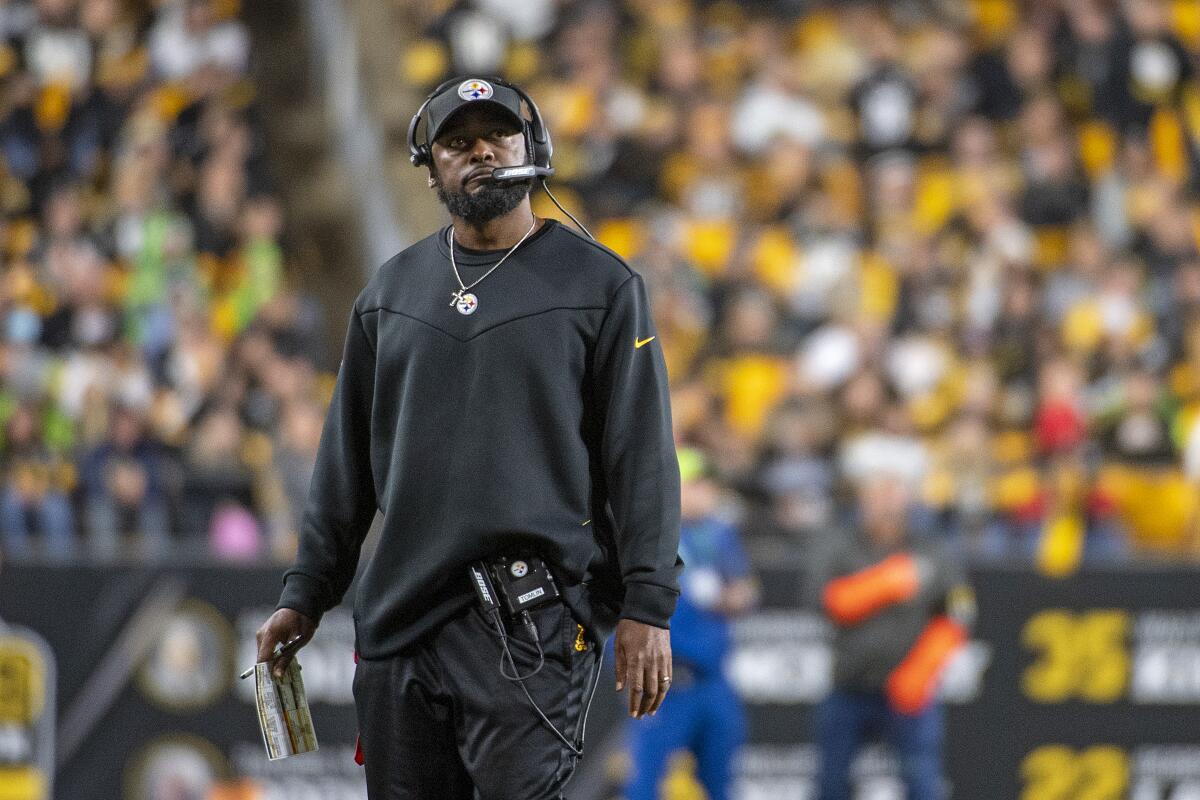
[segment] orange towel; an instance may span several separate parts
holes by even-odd
[[[866,569],[830,581],[825,588],[823,597],[825,609],[834,621],[843,625],[852,625],[891,605],[913,598],[919,587],[919,577],[915,561],[910,554],[895,554]]]
[[[885,688],[889,703],[893,709],[906,714],[916,714],[925,708],[932,699],[945,666],[966,640],[967,632],[961,624],[946,616],[937,616],[929,623],[903,660],[889,676]]]

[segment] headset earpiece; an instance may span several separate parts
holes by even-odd
[[[530,133],[533,145],[533,163],[538,166],[549,169],[553,148],[548,130],[537,106],[530,96],[518,87],[508,84],[525,102],[529,109],[531,118],[529,122]]]
[[[429,143],[418,143],[416,139],[417,131],[424,113],[432,99],[448,87],[454,84],[458,79],[452,78],[442,82],[429,93],[417,110],[410,122],[407,133],[407,140],[410,152],[410,162],[416,167],[432,164],[432,157]]]
[[[548,134],[545,129],[544,125],[535,126],[531,124],[532,152],[532,162],[538,166],[549,167],[552,148]],[[539,136],[538,130],[542,131]]]

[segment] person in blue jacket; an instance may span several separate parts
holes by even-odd
[[[655,800],[672,754],[684,748],[695,755],[697,777],[710,800],[726,800],[730,795],[733,757],[747,736],[743,707],[725,671],[732,643],[730,618],[746,613],[757,603],[759,593],[735,527],[716,514],[720,490],[701,451],[685,446],[678,449],[681,480],[681,529],[679,551],[686,565],[681,581],[681,593],[671,622],[670,635],[674,666],[672,690],[656,713],[630,723],[631,772],[624,791],[627,800]]]

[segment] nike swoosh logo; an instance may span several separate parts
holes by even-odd
[[[653,340],[656,336],[652,336],[644,340],[635,339],[635,349],[639,348]]]

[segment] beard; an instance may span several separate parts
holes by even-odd
[[[439,179],[437,185],[437,196],[452,216],[458,217],[470,224],[478,226],[514,210],[531,191],[533,183],[532,179],[518,181],[486,182],[472,195],[463,190],[455,191],[448,191]]]

